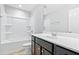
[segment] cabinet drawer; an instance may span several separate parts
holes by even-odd
[[[39,45],[37,44],[35,44],[35,55],[41,55],[41,49]]]
[[[43,40],[44,39],[36,38],[36,43],[37,43],[43,47],[51,52],[52,52],[52,44],[48,42]]]

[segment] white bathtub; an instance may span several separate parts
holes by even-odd
[[[2,44],[12,43],[24,41],[28,41],[26,39],[24,40],[20,39],[22,40],[18,40],[15,39],[11,40],[2,40],[1,43]]]
[[[15,51],[19,49],[23,48],[23,44],[31,42],[31,40],[12,40],[14,41],[10,40],[5,40],[1,42],[0,49],[0,54],[3,55],[7,55],[11,54]]]

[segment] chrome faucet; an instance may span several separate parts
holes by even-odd
[[[52,36],[56,36],[56,32],[50,33],[52,34]]]

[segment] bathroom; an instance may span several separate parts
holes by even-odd
[[[78,28],[79,22],[79,4],[0,4],[0,55],[32,55],[31,48],[32,50],[31,44],[32,46],[31,39],[33,33],[33,35],[36,34],[42,34],[46,35],[47,34],[58,35],[67,37],[71,38],[70,37],[79,39],[79,26]]]

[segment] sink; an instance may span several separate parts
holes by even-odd
[[[47,38],[57,39],[56,38],[56,34],[52,33],[54,34],[49,33],[51,34],[44,33],[40,35]]]

